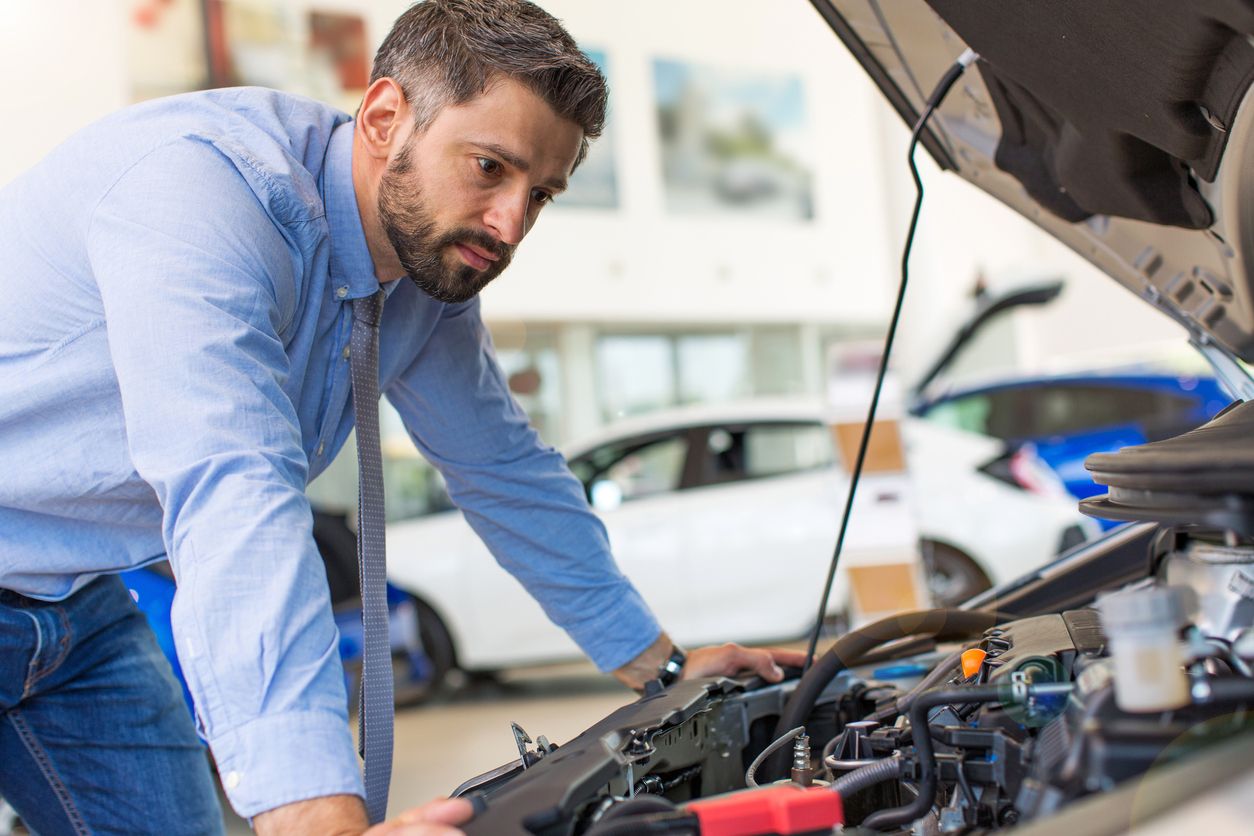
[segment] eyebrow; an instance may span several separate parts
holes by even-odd
[[[483,150],[498,156],[508,164],[523,172],[529,172],[531,168],[530,163],[502,146],[491,142],[474,142],[474,144]],[[561,192],[566,190],[568,183],[566,178],[546,180],[542,185],[546,186],[556,192]]]

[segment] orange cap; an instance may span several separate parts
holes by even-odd
[[[971,677],[978,673],[984,660],[987,655],[985,651],[979,648],[972,648],[965,651],[961,654],[961,661],[964,677]]]

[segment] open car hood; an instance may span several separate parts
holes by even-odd
[[[1051,0],[811,0],[815,7],[911,127],[938,79],[968,46],[981,55],[932,117],[920,141],[935,161],[1013,208],[1068,245],[1128,289],[1181,323],[1239,394],[1249,397],[1249,379],[1231,359],[1254,361],[1254,104],[1248,95],[1254,74],[1254,3],[1249,0]]]

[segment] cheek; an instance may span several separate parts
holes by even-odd
[[[529,233],[536,223],[540,215],[541,209],[542,207],[537,206],[528,210],[525,231]]]

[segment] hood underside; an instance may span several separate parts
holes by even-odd
[[[934,115],[920,140],[936,162],[1001,200],[1076,250],[1120,283],[1182,323],[1201,345],[1216,345],[1245,361],[1254,360],[1254,281],[1248,261],[1254,247],[1254,104],[1247,100],[1254,74],[1254,0],[811,0],[903,118],[912,127],[935,83],[968,46],[981,55],[974,72],[967,72]]]

